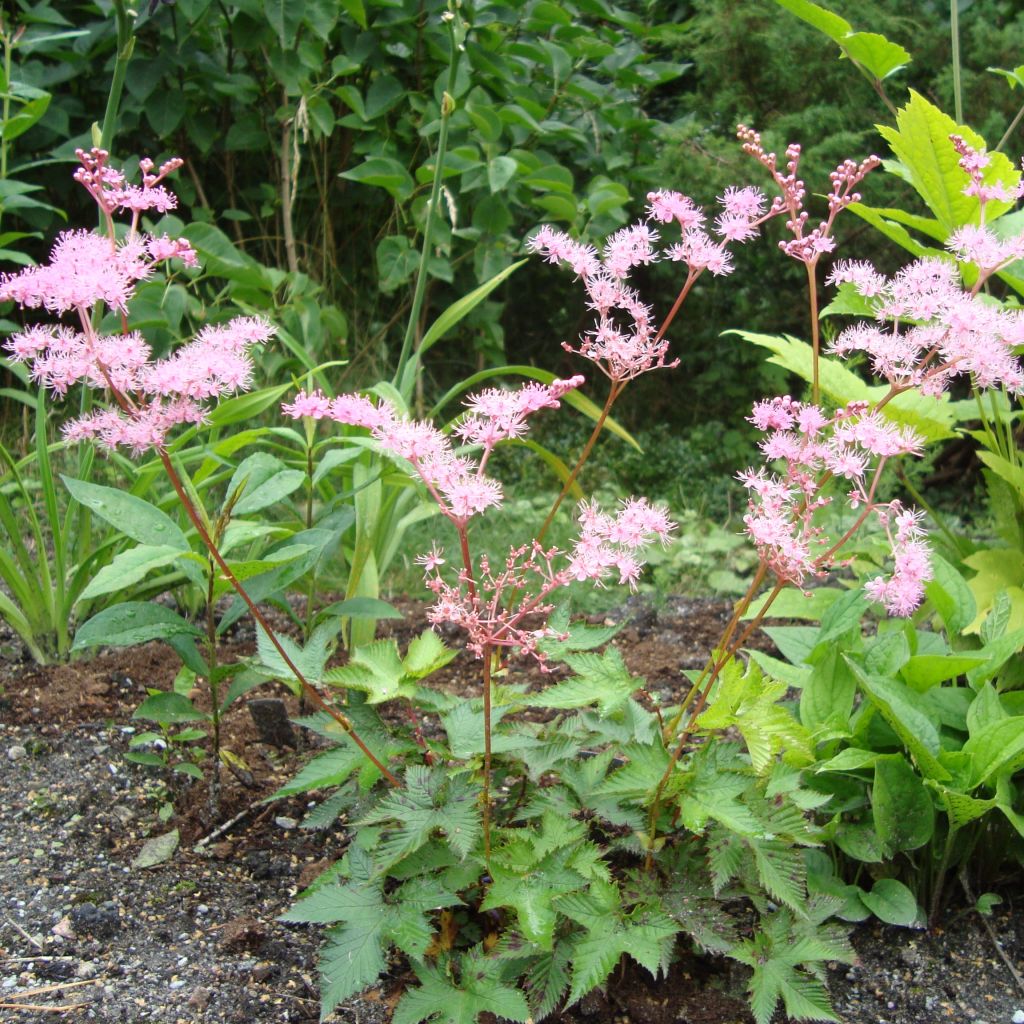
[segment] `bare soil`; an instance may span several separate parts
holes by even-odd
[[[307,809],[303,800],[261,802],[299,769],[311,752],[265,741],[243,700],[228,713],[224,744],[245,762],[236,775],[225,773],[220,814],[212,817],[205,785],[184,778],[172,788],[154,771],[123,760],[132,736],[144,726],[130,717],[150,688],[168,689],[180,664],[172,651],[157,643],[44,669],[13,658],[0,668],[0,1020],[65,1019],[121,1024],[207,1024],[318,1021],[317,930],[277,921],[299,891],[345,851],[344,831],[309,832],[295,826]],[[830,988],[839,1018],[851,1024],[916,1024],[941,1021],[1010,1024],[1024,999],[1005,961],[1024,972],[1024,917],[1018,880],[1001,891],[1004,901],[990,921],[991,935],[974,911],[953,905],[945,926],[929,934],[875,925],[860,926],[852,936],[861,962],[830,971]],[[627,965],[607,987],[557,1019],[568,1024],[748,1024],[742,970],[723,961],[683,956],[666,979],[656,980]],[[656,611],[643,603],[621,610],[630,622],[615,640],[631,670],[646,677],[649,691],[677,700],[682,669],[700,666],[729,616],[727,603],[672,598]],[[332,1019],[370,1024],[385,1023],[409,976],[398,960],[387,983],[340,1007]],[[170,860],[148,869],[132,866],[146,840],[176,830],[181,844]],[[461,655],[437,682],[454,692],[477,692],[474,661]],[[423,629],[422,607],[410,602],[395,630],[403,638]],[[281,696],[292,715],[298,710],[290,694],[260,690],[253,697]],[[252,648],[243,629],[231,638],[239,655]],[[158,810],[170,800],[175,813],[162,821]]]

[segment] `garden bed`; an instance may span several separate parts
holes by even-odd
[[[4,664],[0,740],[0,1019],[34,1019],[15,1006],[68,1006],[68,1018],[104,1022],[293,1022],[318,1020],[317,930],[276,921],[301,889],[345,851],[344,831],[312,832],[296,827],[307,807],[305,799],[260,803],[298,770],[307,753],[265,742],[242,703],[227,718],[225,745],[245,759],[247,771],[225,775],[221,815],[211,820],[204,786],[188,783],[174,795],[174,815],[163,822],[158,813],[167,796],[154,772],[123,760],[135,727],[130,716],[151,687],[168,688],[179,664],[175,655],[157,643],[66,665],[42,669],[9,658]],[[1024,997],[977,913],[953,906],[940,929],[927,933],[866,924],[853,933],[860,965],[831,970],[830,985],[837,1014],[851,1024],[907,1024],[942,1020],[1010,1024]],[[684,958],[658,983],[634,966],[615,976],[604,995],[595,992],[559,1020],[588,1023],[681,1021],[696,1024],[748,1021],[742,970],[723,961]],[[629,609],[630,622],[615,641],[632,671],[647,677],[650,692],[675,700],[681,669],[698,666],[722,631],[727,604],[670,598],[657,610],[641,604]],[[341,1006],[333,1019],[370,1023],[387,1020],[406,982],[405,965],[396,961],[387,984]],[[1006,885],[990,926],[1009,962],[1024,971],[1024,923],[1019,912],[1019,886]],[[169,860],[148,868],[133,865],[146,841],[177,828],[181,844]],[[439,684],[458,692],[475,693],[475,664],[462,656],[443,671]],[[422,627],[422,608],[409,604],[398,629],[403,636]],[[235,638],[236,650],[248,647],[244,632]]]

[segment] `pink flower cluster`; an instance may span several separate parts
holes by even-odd
[[[240,317],[221,325],[207,327],[168,358],[152,361],[150,348],[139,333],[125,330],[120,336],[98,335],[93,325],[93,310],[103,306],[126,315],[137,282],[150,276],[154,263],[176,257],[189,266],[197,266],[197,257],[187,241],[140,234],[137,229],[140,214],[147,210],[166,211],[175,207],[177,199],[159,183],[182,163],[176,158],[166,162],[153,174],[153,161],[141,160],[142,186],[128,184],[122,172],[110,168],[105,150],[77,151],[82,165],[74,176],[95,199],[110,228],[110,238],[82,230],[63,233],[55,242],[49,263],[0,277],[0,299],[58,314],[75,313],[79,329],[53,324],[31,326],[13,335],[5,345],[14,361],[31,363],[30,378],[61,397],[75,383],[110,392],[114,405],[65,424],[64,435],[70,441],[93,439],[110,449],[123,445],[135,454],[164,445],[169,430],[178,424],[203,422],[206,399],[248,388],[253,370],[248,349],[272,336],[274,328],[258,317]],[[131,210],[132,221],[125,241],[115,243],[112,215],[119,210]]]
[[[786,162],[785,171],[779,170],[777,154],[764,150],[760,134],[744,125],[739,125],[736,131],[745,152],[757,159],[770,173],[780,194],[773,199],[768,216],[786,213],[786,226],[793,237],[778,244],[787,255],[808,265],[815,265],[822,254],[833,251],[835,244],[832,231],[836,216],[850,204],[860,201],[861,197],[855,189],[867,174],[881,163],[879,157],[871,156],[859,163],[851,160],[844,161],[830,175],[831,189],[828,199],[828,213],[826,219],[809,231],[805,231],[809,215],[803,207],[806,194],[805,183],[798,177],[801,148],[799,144],[790,144],[785,151]]]
[[[102,409],[67,423],[62,430],[67,441],[93,438],[109,450],[122,445],[136,454],[164,444],[170,429],[182,423],[200,423],[206,418],[204,400],[248,388],[253,370],[248,349],[269,339],[275,331],[268,322],[256,317],[238,317],[222,325],[206,327],[169,357],[152,361],[150,348],[137,332],[114,336],[98,336],[56,325],[34,326],[12,337],[7,345],[14,361],[31,362],[31,378],[61,396],[78,381],[96,390],[110,389],[118,408]]]
[[[417,560],[424,566],[427,587],[435,594],[435,604],[427,615],[432,623],[452,623],[466,630],[469,650],[482,657],[487,647],[511,648],[536,658],[543,666],[545,658],[537,646],[543,639],[557,635],[547,627],[533,628],[528,623],[551,612],[550,595],[573,581],[591,581],[600,587],[611,576],[634,589],[642,567],[641,551],[656,540],[666,543],[674,526],[665,512],[636,497],[623,502],[614,514],[603,512],[596,503],[581,503],[578,513],[579,534],[570,552],[543,548],[537,543],[511,548],[502,568],[494,571],[487,556],[481,557],[471,582],[469,570],[464,568],[453,583],[445,579],[441,568],[446,562],[438,547]]]
[[[884,523],[902,507],[895,503],[875,503],[874,493],[886,460],[899,455],[920,453],[922,441],[910,428],[897,426],[861,402],[852,403],[829,416],[817,406],[783,396],[756,404],[750,421],[766,435],[760,445],[767,463],[783,463],[781,476],[762,468],[747,470],[739,476],[751,495],[744,521],[764,566],[780,581],[802,586],[807,576],[823,574],[839,564],[840,549],[871,512]],[[897,567],[890,590],[878,590],[891,613],[905,615],[921,600],[907,605],[912,580],[921,588],[930,574],[927,557],[912,563],[901,554],[909,535],[898,531],[892,545]],[[830,545],[816,519],[816,513],[832,502],[823,489],[829,478],[842,477],[852,485],[847,497],[853,510],[863,506],[855,525],[839,542]],[[903,513],[917,523],[917,513]]]
[[[704,230],[705,212],[688,197],[674,191],[660,190],[648,194],[647,219],[622,229],[607,239],[600,255],[596,249],[546,225],[528,240],[527,248],[554,264],[565,263],[582,281],[588,295],[588,307],[597,314],[597,325],[582,336],[576,346],[564,342],[563,347],[596,363],[613,382],[626,382],[649,370],[677,365],[677,361],[667,362],[668,343],[664,327],[658,331],[650,307],[641,301],[636,291],[626,283],[634,268],[665,259],[686,264],[688,272],[683,295],[706,269],[714,275],[727,275],[733,268],[727,242],[743,242],[754,236],[765,215],[766,200],[760,191],[753,188],[729,188],[719,201],[724,209],[715,222],[715,230],[725,241],[716,241]],[[677,225],[680,239],[659,250],[661,238],[650,222]]]
[[[920,524],[921,512],[904,508],[899,501],[895,501],[876,510],[887,531],[894,558],[894,570],[888,578],[880,576],[865,583],[865,591],[874,600],[882,603],[891,615],[909,616],[924,598],[924,584],[933,577],[929,558],[930,552]]]
[[[1007,310],[987,302],[975,291],[964,291],[954,264],[947,260],[931,258],[916,261],[887,279],[866,262],[837,262],[827,280],[837,286],[848,282],[861,295],[869,299],[874,310],[875,323],[861,321],[841,331],[828,349],[841,357],[858,350],[867,354],[873,372],[899,391],[916,388],[925,394],[941,395],[953,378],[968,373],[978,388],[1002,386],[1015,393],[1024,392],[1024,372],[1013,348],[1024,343],[1024,314],[1018,310]]]
[[[547,386],[532,382],[514,390],[487,389],[467,401],[469,412],[456,427],[456,433],[470,444],[480,446],[483,451],[478,462],[456,452],[449,437],[429,423],[401,417],[387,401],[376,403],[364,396],[348,394],[329,400],[319,391],[298,396],[294,402],[282,406],[282,411],[293,418],[331,419],[339,423],[367,428],[384,449],[408,461],[427,487],[443,514],[458,526],[490,507],[500,504],[502,497],[501,484],[483,474],[489,455],[500,441],[523,436],[527,417],[542,408],[559,408],[561,396],[583,384],[583,377],[576,376],[567,380],[556,380]]]

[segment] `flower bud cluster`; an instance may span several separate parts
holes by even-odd
[[[835,217],[844,209],[862,198],[855,188],[868,173],[882,163],[878,157],[871,156],[860,162],[845,160],[830,175],[831,189],[828,199],[828,215],[816,228],[806,231],[809,214],[803,207],[806,196],[806,185],[798,176],[801,148],[797,143],[787,146],[785,171],[779,170],[777,154],[765,150],[759,133],[741,123],[736,130],[744,152],[752,156],[768,170],[780,194],[773,199],[768,216],[786,214],[786,229],[794,237],[779,242],[780,249],[791,257],[809,265],[816,264],[821,255],[835,250],[835,241],[832,234]]]

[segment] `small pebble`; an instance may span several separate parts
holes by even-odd
[[[173,990],[180,989],[186,985],[186,981],[183,979],[173,979],[169,984],[169,988]]]
[[[1024,1024],[1024,1010],[1018,1010],[1013,1013],[1012,1019],[1012,1024]]]
[[[279,816],[274,819],[276,825],[282,829],[289,830],[296,828],[298,824],[297,820],[293,818],[285,816]]]
[[[16,744],[8,748],[7,753],[7,758],[13,762],[17,762],[27,756],[27,750],[24,746]]]

